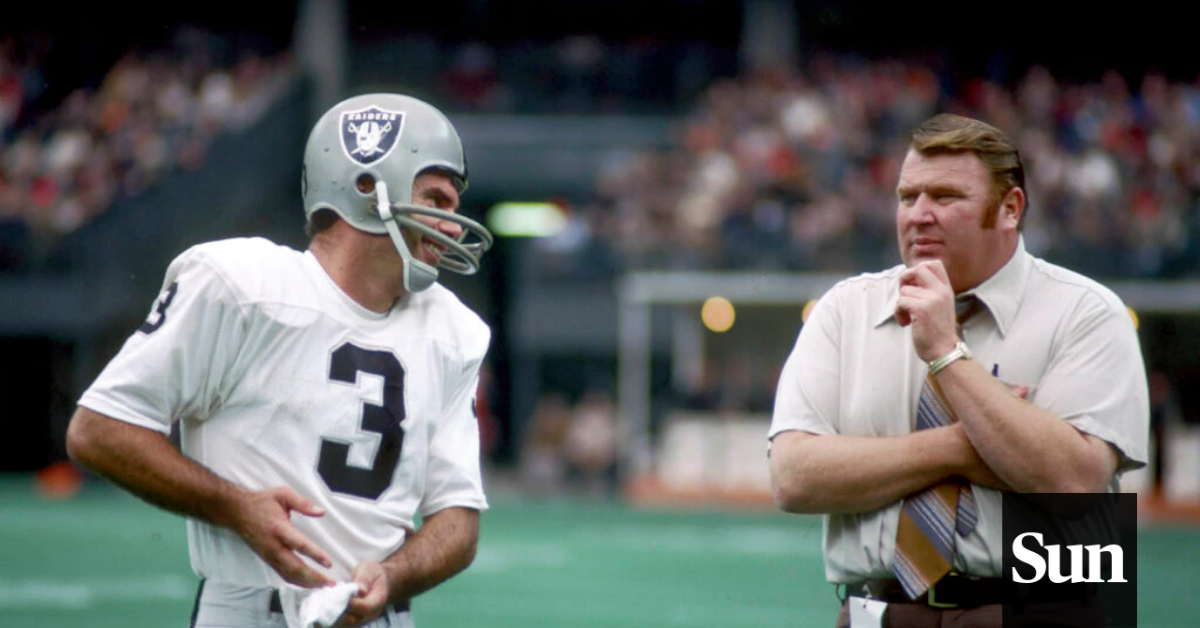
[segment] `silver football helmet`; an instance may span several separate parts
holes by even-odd
[[[481,256],[494,243],[491,234],[480,223],[453,212],[412,204],[413,181],[424,171],[437,170],[449,175],[460,194],[467,188],[467,166],[462,142],[452,124],[439,110],[420,100],[404,95],[380,93],[356,96],[336,104],[319,119],[310,134],[305,151],[302,191],[307,219],[320,209],[332,210],[352,226],[368,233],[389,235],[402,258],[404,287],[411,293],[426,289],[437,280],[439,267],[463,274],[473,274],[479,270]],[[441,246],[443,251],[436,268],[417,258],[404,239],[400,229],[406,229]],[[419,217],[452,222],[463,228],[455,239],[421,221]]]

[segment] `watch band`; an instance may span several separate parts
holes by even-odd
[[[969,359],[973,356],[966,344],[960,339],[949,353],[929,363],[929,375],[935,375],[955,361],[962,358]]]

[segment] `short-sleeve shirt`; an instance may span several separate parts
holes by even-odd
[[[81,397],[80,405],[105,415],[165,434],[178,421],[182,452],[226,480],[253,490],[287,485],[326,510],[324,517],[291,516],[296,527],[329,554],[334,564],[328,575],[345,581],[359,561],[384,559],[400,547],[414,527],[414,519],[452,506],[486,510],[480,470],[479,429],[473,408],[480,368],[491,338],[487,324],[440,284],[406,297],[385,314],[366,310],[341,291],[313,256],[257,238],[239,238],[197,245],[178,256],[168,268],[162,290],[147,319]],[[187,525],[192,567],[199,577],[249,585],[282,584],[282,580],[234,531],[188,518]]]
[[[1074,426],[1115,446],[1119,456],[1118,474],[1108,490],[1118,490],[1119,473],[1144,466],[1147,455],[1149,410],[1146,376],[1136,331],[1127,308],[1112,291],[1084,276],[1029,255],[1021,242],[1007,265],[972,291],[987,308],[966,321],[961,335],[979,363],[1005,384],[1030,386],[1028,400]],[[883,272],[866,274],[842,281],[827,292],[812,310],[781,373],[769,437],[795,429],[819,435],[892,436],[910,434],[915,428],[916,407],[928,369],[913,348],[910,328],[900,326],[894,317],[902,265]],[[870,513],[824,515],[824,548],[827,580],[841,584],[890,576],[901,501]],[[968,538],[959,540],[958,570],[986,577],[1002,575],[1001,501],[999,492],[975,485],[980,521]]]

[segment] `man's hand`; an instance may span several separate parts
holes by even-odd
[[[991,469],[978,453],[971,442],[963,425],[957,422],[947,427],[954,431],[956,437],[962,441],[967,455],[960,474],[974,484],[1001,491],[1011,492],[1015,491]],[[1025,400],[1029,392],[1029,387],[1025,385],[1010,386],[1011,393],[1019,399]]]
[[[902,272],[899,279],[900,288],[895,313],[896,321],[903,326],[912,326],[913,345],[919,357],[926,362],[932,361],[950,352],[958,340],[955,315],[954,294],[943,264],[939,259],[923,262]]]
[[[359,590],[350,600],[346,610],[335,624],[333,628],[349,628],[367,623],[382,615],[388,601],[389,586],[386,572],[378,562],[366,561],[356,566],[352,574],[354,582],[358,584]]]
[[[955,423],[943,429],[951,430],[962,443],[962,450],[964,454],[964,459],[960,466],[958,474],[965,478],[971,483],[997,490],[1010,492],[1014,490],[998,476],[987,464],[978,453],[970,442],[962,423]]]
[[[296,529],[289,520],[292,510],[306,516],[319,517],[324,515],[324,510],[286,486],[259,491],[243,493],[238,500],[230,527],[240,534],[251,548],[288,582],[298,586],[311,588],[335,584],[332,579],[311,567],[301,559],[300,555],[307,556],[326,568],[333,566],[331,560],[323,550]]]

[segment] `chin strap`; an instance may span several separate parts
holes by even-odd
[[[406,290],[410,293],[418,292],[429,288],[437,279],[438,274],[437,269],[413,257],[397,225],[388,194],[386,182],[376,181],[377,212],[402,259],[403,265],[403,283]]]

